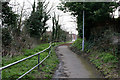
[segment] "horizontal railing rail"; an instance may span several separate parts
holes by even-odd
[[[45,49],[44,50],[32,55],[17,61],[2,67],[0,67],[0,71],[1,71],[12,66],[17,64],[28,59],[33,57],[37,55],[38,55],[38,64],[25,73],[18,78],[17,80],[21,79],[23,77],[37,67],[38,67],[39,70],[39,65],[46,60],[49,56],[51,52],[51,50],[49,50],[49,53],[47,57],[45,57],[40,63],[40,54],[44,52],[49,49],[51,49],[51,45],[52,47],[51,42],[49,46],[49,47]]]

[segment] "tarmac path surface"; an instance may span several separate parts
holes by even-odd
[[[97,69],[92,66],[86,61],[81,57],[74,53],[69,49],[67,45],[62,45],[58,47],[57,48],[56,52],[60,60],[60,62],[59,66],[54,75],[53,78],[100,78],[100,77],[97,71],[95,70]]]

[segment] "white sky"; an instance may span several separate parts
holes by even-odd
[[[60,20],[59,24],[62,25],[62,29],[67,31],[71,33],[71,32],[75,34],[79,34],[78,33],[76,29],[77,25],[76,22],[73,21],[76,21],[76,18],[71,15],[69,14],[71,13],[64,13],[61,11],[57,9],[58,4],[59,6],[60,0],[45,0],[47,1],[51,2],[50,3],[48,7],[48,10],[53,4],[53,8],[54,8],[56,9],[52,10],[50,14],[53,15],[54,11],[57,15],[60,15]],[[22,5],[23,7],[23,2],[25,2],[25,7],[23,8],[27,11],[26,12],[24,19],[27,18],[29,17],[27,16],[29,16],[32,9],[32,3],[33,5],[34,0],[11,0],[10,3],[10,4],[14,5],[13,4],[15,5],[16,3],[16,7],[13,8],[13,9],[16,13],[20,13],[21,9]],[[52,30],[52,20],[48,20],[50,21],[47,21],[47,23],[49,27],[48,31],[49,30]],[[115,18],[119,17],[118,16],[118,10],[116,10],[115,14]],[[34,1],[36,1],[37,3],[37,0]]]
[[[62,29],[67,31],[71,33],[71,32],[75,34],[79,34],[78,33],[76,29],[77,25],[74,21],[76,21],[76,18],[71,15],[69,14],[71,13],[64,13],[61,11],[57,9],[58,4],[59,6],[60,1],[58,0],[46,0],[50,2],[49,7],[48,5],[48,10],[53,4],[53,8],[54,8],[51,12],[50,14],[53,15],[54,11],[57,15],[60,15],[60,20],[59,24],[63,26],[61,26]],[[24,3],[25,5],[24,9],[28,9],[26,11],[25,17],[24,18],[28,16],[26,15],[29,15],[32,9],[31,3],[32,5],[34,2],[34,0],[11,0],[10,3],[10,4],[14,5],[12,4],[16,4],[16,8],[15,6],[13,9],[16,13],[20,13],[21,9],[22,5],[23,7],[23,2],[26,2]],[[47,30],[52,30],[52,20],[48,20],[50,21],[47,21],[47,23],[50,28]]]

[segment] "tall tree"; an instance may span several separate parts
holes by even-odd
[[[55,12],[54,15],[52,18],[53,25],[52,30],[52,40],[58,40],[60,33],[59,35],[60,25],[58,24],[59,22],[59,15],[57,20],[57,18]]]
[[[9,2],[2,2],[2,25],[5,27],[6,26],[12,29],[15,28],[17,28],[17,16],[19,16],[12,11],[12,9],[13,8],[8,6]]]
[[[52,18],[53,25],[52,30],[52,41],[65,41],[66,39],[66,35],[65,30],[64,32],[61,28],[61,25],[59,23],[59,16],[60,15],[56,16],[55,12],[54,15]]]
[[[9,6],[9,2],[2,2],[2,55],[6,55],[10,53],[12,43],[14,42],[15,36],[17,36],[18,26],[17,28],[18,15],[16,14],[12,11],[12,7]]]
[[[14,37],[15,33],[17,29],[17,17],[19,16],[12,11],[12,7],[10,7],[8,6],[9,2],[2,2],[2,27],[3,25],[2,30],[3,30],[2,33],[2,37],[3,45],[6,46],[10,44],[12,37]]]
[[[59,9],[65,12],[71,12],[72,15],[77,16],[77,22],[78,26],[77,24],[77,29],[79,33],[79,37],[82,37],[82,16],[83,14],[82,13],[84,9],[85,13],[85,37],[88,38],[89,38],[90,34],[90,32],[91,28],[95,26],[96,23],[107,23],[105,22],[110,20],[110,13],[114,12],[118,5],[114,2],[105,3],[101,2],[100,3],[90,2],[92,3],[86,2],[83,4],[83,2],[62,2],[58,8]]]
[[[52,24],[53,22],[52,31],[52,41],[56,40],[55,39],[55,17],[52,17]]]
[[[49,19],[50,17],[46,10],[46,7],[44,6],[45,2],[40,2],[39,0],[37,8],[35,8],[35,1],[33,6],[33,10],[31,14],[31,15],[27,21],[26,24],[27,27],[31,37],[38,38],[42,37],[45,32],[46,31],[48,27],[46,27],[46,23]]]

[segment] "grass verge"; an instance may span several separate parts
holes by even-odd
[[[52,51],[50,56],[41,64],[43,65],[40,65],[40,69],[39,72],[37,68],[36,68],[29,73],[22,78],[25,79],[33,80],[37,78],[52,78],[52,76],[54,73],[54,71],[56,67],[59,63],[59,61],[54,50],[54,47],[52,47]],[[27,60],[15,65],[8,68],[2,71],[2,78],[3,80],[5,79],[14,80],[16,79],[23,74],[36,65],[37,65],[38,57],[39,56],[35,56]],[[38,46],[33,49],[26,49],[22,51],[25,53],[20,55],[14,56],[11,58],[7,56],[3,57],[2,60],[2,66],[8,65],[9,64],[21,59],[29,56],[30,55],[34,54],[43,50],[44,49],[45,49],[50,45],[48,44],[42,44]],[[45,52],[40,54],[40,61],[47,56],[49,51],[48,50]],[[61,44],[62,44],[61,42],[59,43],[55,43],[54,46]]]
[[[94,51],[93,53],[92,51],[92,55],[91,53],[89,57],[88,57],[93,64],[97,67],[100,72],[102,72],[106,79],[107,78],[118,78],[119,77],[117,69],[118,69],[118,58],[117,57],[112,55],[111,53],[101,52]]]
[[[119,65],[118,57],[113,55],[111,52],[105,52],[97,50],[95,50],[91,48],[87,49],[86,46],[87,46],[85,42],[85,52],[83,52],[81,51],[82,47],[82,39],[79,39],[75,41],[71,46],[72,51],[80,55],[82,55],[82,56],[87,58],[87,60],[88,58],[90,62],[94,65],[95,65],[95,66],[101,73],[102,71],[102,75],[103,74],[105,78],[118,78],[119,77],[119,73],[118,75],[119,72],[119,70],[118,67],[119,69],[118,63]]]

